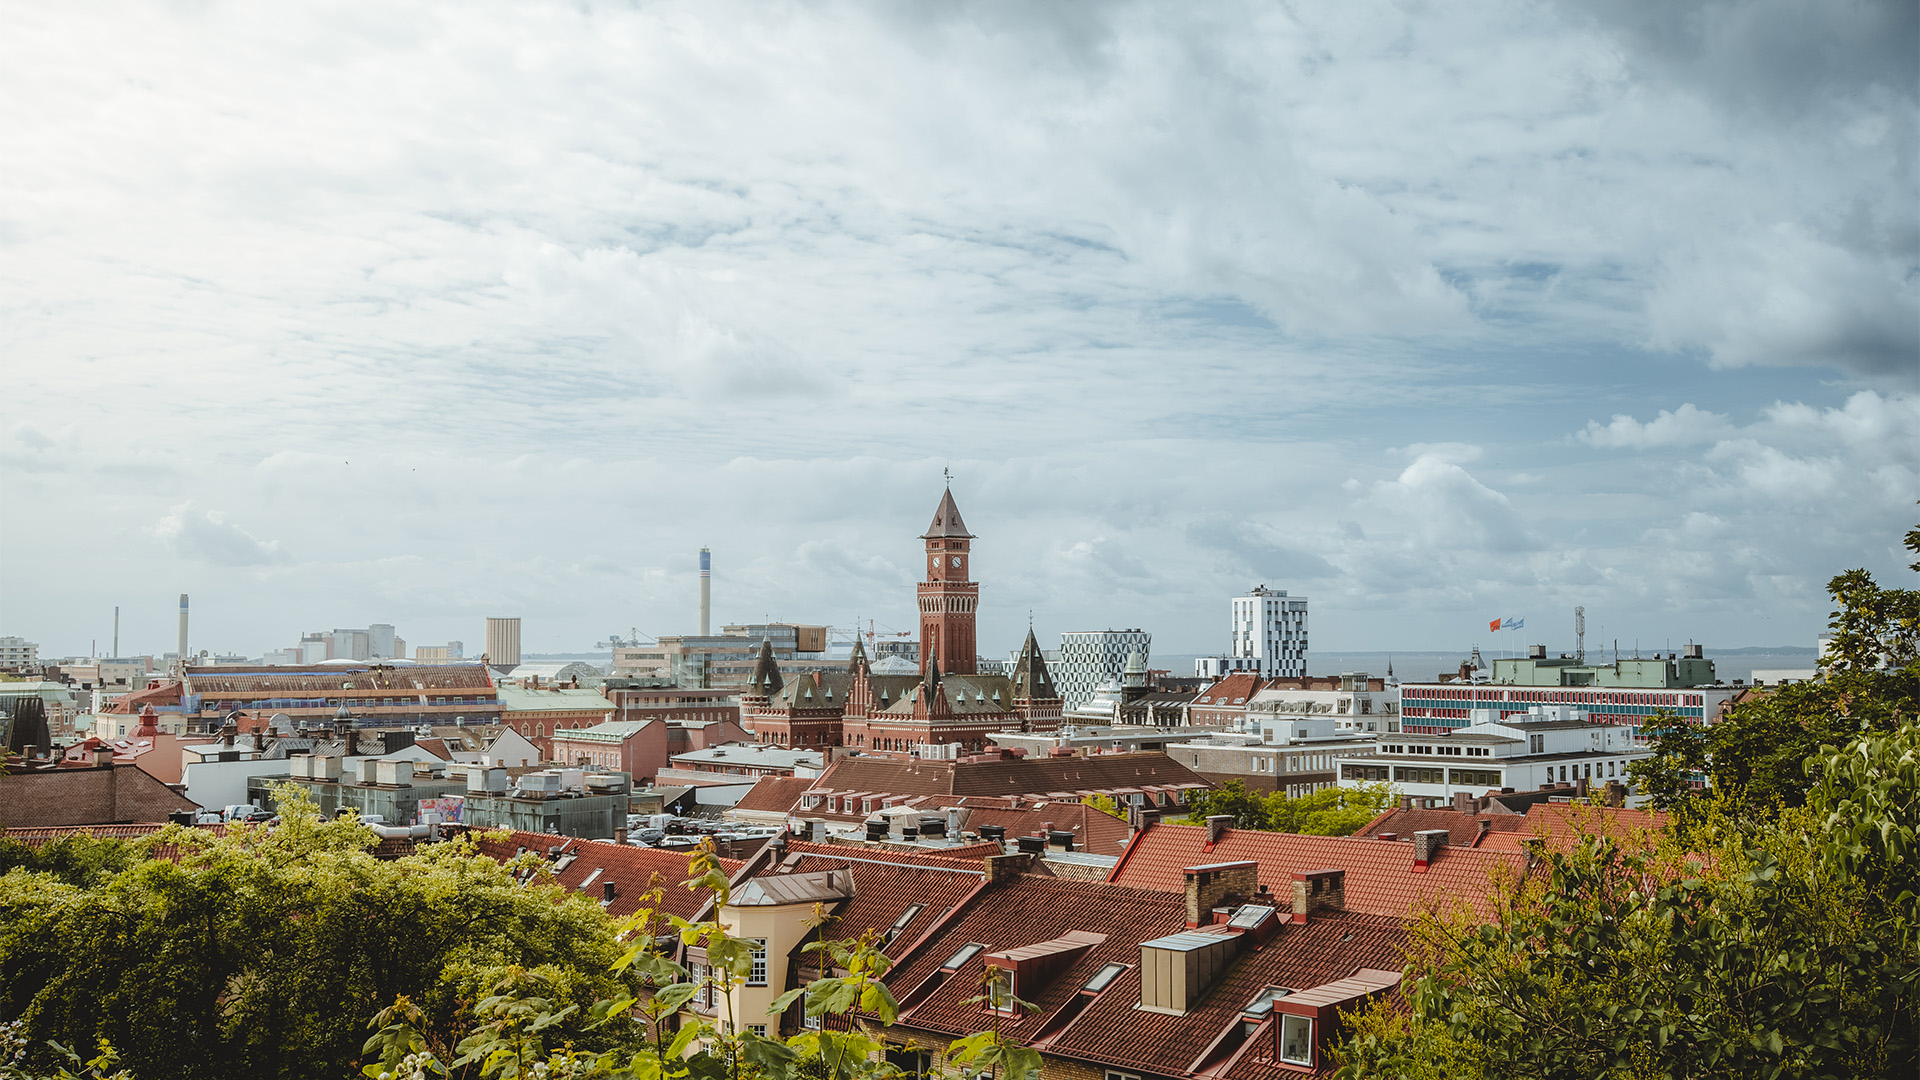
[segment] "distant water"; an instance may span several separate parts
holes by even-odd
[[[1390,659],[1395,676],[1402,681],[1431,681],[1440,673],[1456,674],[1459,665],[1470,653],[1470,649],[1457,652],[1309,652],[1307,669],[1311,675],[1330,675],[1363,671],[1374,677],[1385,677]],[[1723,680],[1748,680],[1755,669],[1804,669],[1813,667],[1817,653],[1811,646],[1770,648],[1706,649],[1705,656],[1715,662],[1715,674]],[[1194,656],[1154,654],[1151,659],[1152,667],[1171,670],[1177,675],[1190,675]],[[1603,651],[1588,650],[1588,662],[1612,662],[1611,648]],[[1482,660],[1490,661],[1505,654],[1482,649]],[[1631,649],[1623,650],[1622,657],[1632,657]]]

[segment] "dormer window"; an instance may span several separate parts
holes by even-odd
[[[1279,1045],[1279,1059],[1284,1063],[1312,1067],[1314,1063],[1314,1020],[1308,1017],[1287,1014],[1280,1016]]]
[[[1016,997],[1015,990],[1016,974],[1014,970],[995,966],[988,968],[988,974],[986,994],[986,1007],[991,1011],[1010,1014],[1016,1010]]]

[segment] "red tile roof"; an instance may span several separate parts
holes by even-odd
[[[1224,861],[1253,860],[1259,862],[1258,881],[1277,896],[1291,896],[1291,873],[1330,868],[1345,870],[1345,905],[1351,911],[1403,918],[1431,904],[1466,903],[1477,915],[1491,915],[1490,895],[1497,883],[1516,884],[1527,869],[1524,853],[1449,847],[1422,872],[1415,870],[1412,844],[1347,837],[1322,837],[1228,828],[1217,843],[1208,844],[1206,826],[1160,824],[1140,832],[1107,878],[1110,883],[1174,892],[1184,892],[1183,868]]]
[[[814,783],[816,788],[845,792],[860,791],[898,795],[1044,795],[1055,792],[1109,791],[1150,785],[1208,789],[1213,785],[1164,753],[1153,751],[1083,757],[973,761],[903,760],[871,756],[848,757],[834,764]]]
[[[1254,695],[1264,684],[1256,673],[1242,672],[1228,675],[1202,691],[1193,702],[1194,706],[1206,708],[1244,706],[1246,701]]]
[[[600,899],[604,883],[611,881],[615,886],[615,897],[605,910],[616,917],[629,915],[640,908],[643,894],[653,887],[656,874],[664,892],[659,909],[669,914],[691,919],[710,898],[708,891],[684,889],[680,884],[689,878],[688,864],[692,854],[684,850],[657,849],[514,830],[500,840],[487,833],[478,834],[480,852],[502,862],[512,859],[521,849],[544,857],[550,848],[565,847],[564,853],[577,856],[554,875],[558,884],[567,889],[580,890],[593,899]],[[744,865],[738,860],[719,859],[720,867],[730,878]]]
[[[932,927],[941,917],[976,893],[986,881],[984,860],[863,849],[851,846],[794,842],[784,859],[775,859],[760,874],[808,873],[841,868],[849,868],[854,880],[854,896],[836,907],[822,932],[829,938],[853,938],[871,930],[886,932],[900,926],[887,951],[903,950]],[[898,922],[916,903],[921,906],[906,923]]]
[[[1355,837],[1372,838],[1384,832],[1394,833],[1399,840],[1410,841],[1415,832],[1436,829],[1448,830],[1450,844],[1473,847],[1481,831],[1480,821],[1487,820],[1491,829],[1517,829],[1524,819],[1518,815],[1469,815],[1453,809],[1395,809],[1385,811],[1353,833]]]
[[[951,1036],[992,1027],[994,1016],[967,999],[981,994],[979,957],[927,992],[916,994],[949,958],[968,942],[986,945],[981,955],[1048,942],[1080,931],[1105,937],[1032,985],[1015,986],[1017,996],[1034,1004],[1029,1012],[999,1020],[1003,1033],[1048,1053],[1143,1074],[1188,1075],[1199,1057],[1232,1025],[1255,994],[1269,985],[1299,990],[1322,985],[1368,967],[1398,970],[1403,964],[1404,927],[1398,920],[1349,912],[1324,912],[1302,925],[1285,925],[1261,947],[1245,949],[1184,1017],[1139,1011],[1141,944],[1185,929],[1184,899],[1164,892],[1023,875],[991,886],[903,960],[886,981],[906,1005],[900,1027]],[[1075,1016],[1061,1013],[1090,978],[1111,962],[1129,966]]]
[[[813,786],[816,781],[812,778],[781,776],[765,776],[760,778],[735,806],[736,810],[773,814],[788,813],[792,811],[803,793]]]
[[[1547,803],[1530,806],[1525,817],[1509,816],[1516,824],[1510,828],[1492,833],[1478,845],[1484,849],[1519,851],[1528,840],[1545,839],[1549,847],[1564,850],[1572,848],[1581,835],[1606,835],[1624,843],[1634,841],[1636,835],[1654,832],[1665,828],[1669,816],[1659,811],[1607,807],[1576,803]]]

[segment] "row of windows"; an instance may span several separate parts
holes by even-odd
[[[1404,689],[1403,694],[1406,701],[1467,701],[1490,704],[1508,702],[1540,704],[1610,705],[1634,705],[1648,707],[1702,706],[1704,702],[1701,694],[1604,690],[1554,690],[1420,687]]]

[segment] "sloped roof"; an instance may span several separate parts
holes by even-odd
[[[896,956],[936,924],[939,918],[981,888],[986,879],[983,861],[951,859],[843,846],[790,842],[787,856],[762,870],[762,876],[847,868],[854,882],[852,897],[832,909],[830,921],[820,931],[828,938],[854,938],[870,930],[884,932],[897,930],[885,951]],[[903,921],[913,904],[920,907]]]
[[[1194,700],[1195,706],[1208,707],[1232,707],[1236,704],[1242,706],[1258,692],[1263,682],[1257,674],[1249,672],[1236,672],[1221,679],[1201,692]]]
[[[1491,895],[1497,887],[1516,885],[1527,870],[1525,856],[1520,852],[1448,847],[1422,871],[1415,871],[1412,844],[1351,837],[1323,837],[1229,828],[1216,843],[1208,844],[1205,826],[1161,824],[1147,828],[1136,836],[1108,877],[1111,883],[1183,893],[1185,868],[1224,861],[1251,860],[1259,862],[1258,881],[1276,895],[1291,896],[1292,874],[1328,868],[1345,870],[1344,893],[1348,910],[1403,919],[1428,904],[1464,903],[1480,916],[1491,915]]]
[[[762,776],[732,809],[764,813],[790,813],[801,797],[816,781],[811,778],[787,776]]]
[[[1544,839],[1549,847],[1558,850],[1572,849],[1582,835],[1606,835],[1620,842],[1632,842],[1636,833],[1651,833],[1666,827],[1669,816],[1659,811],[1608,807],[1576,803],[1541,803],[1530,806],[1524,818],[1512,815],[1493,818],[1496,822],[1518,824],[1489,834],[1479,845],[1483,849],[1519,851],[1528,840]]]
[[[748,688],[756,694],[771,697],[781,690],[783,683],[778,666],[773,655],[770,639],[763,637],[753,670],[748,681]]]
[[[1011,713],[1013,702],[1012,685],[1007,676],[995,674],[955,674],[942,672],[937,675],[937,684],[945,693],[949,710],[957,715],[988,715]],[[880,712],[896,714],[911,713],[914,698],[911,693],[901,693]],[[930,664],[929,676],[935,675],[935,668]]]
[[[1186,928],[1182,896],[1103,884],[1025,875],[987,886],[962,912],[900,962],[886,980],[897,998],[906,998],[966,943],[984,944],[983,955],[1048,942],[1079,932],[1105,936],[1035,985],[1021,985],[1016,992],[1035,1007],[999,1021],[1001,1033],[1050,1053],[1165,1076],[1187,1075],[1190,1065],[1230,1026],[1255,994],[1270,984],[1297,990],[1323,985],[1369,967],[1399,969],[1404,929],[1397,920],[1348,912],[1322,912],[1304,925],[1286,925],[1259,950],[1246,950],[1185,1017],[1141,1012],[1138,964],[1141,944]],[[901,1013],[901,1026],[950,1034],[978,1031],[994,1021],[979,1003],[978,958]],[[1062,1026],[1051,1023],[1061,1007],[1109,962],[1128,965],[1085,1009]]]
[[[829,672],[815,671],[801,673],[770,696],[769,708],[779,710],[844,709],[848,690],[852,677],[844,672],[833,671]]]
[[[1060,696],[1056,691],[1044,658],[1044,654],[1031,627],[1012,670],[1010,682],[1016,700],[1056,699]]]
[[[444,665],[414,665],[392,668],[373,668],[366,665],[317,668],[275,668],[251,671],[188,669],[187,678],[189,692],[201,695],[253,694],[326,697],[339,695],[344,687],[350,691],[396,691],[493,690],[493,682],[483,664],[467,663]]]
[[[973,536],[966,528],[951,494],[950,487],[944,491],[943,496],[927,532],[922,535],[922,539],[945,538],[969,538]]]
[[[1213,785],[1163,752],[1153,751],[1087,757],[971,761],[905,760],[872,756],[847,757],[834,764],[815,782],[817,788],[839,791],[868,791],[899,795],[1045,795],[1054,792],[1108,791],[1131,787],[1159,786],[1206,789]]]
[[[627,916],[640,908],[656,874],[664,892],[658,910],[685,918],[693,918],[711,897],[707,890],[688,890],[680,884],[689,878],[688,864],[692,854],[685,850],[649,848],[516,830],[497,840],[492,833],[477,834],[480,853],[502,862],[512,859],[521,847],[544,857],[550,848],[559,847],[576,856],[553,875],[560,886],[580,892],[598,901],[605,881],[615,884],[615,897],[605,910],[615,917]],[[731,878],[744,863],[720,858],[721,870]]]
[[[1071,832],[1074,836],[1075,850],[1110,856],[1119,856],[1133,832],[1127,822],[1083,804],[1053,801],[1040,806],[1029,805],[1016,808],[989,806],[969,808],[964,828],[976,832],[985,824],[1006,827],[1008,837],[1041,834],[1049,824],[1054,831]]]

